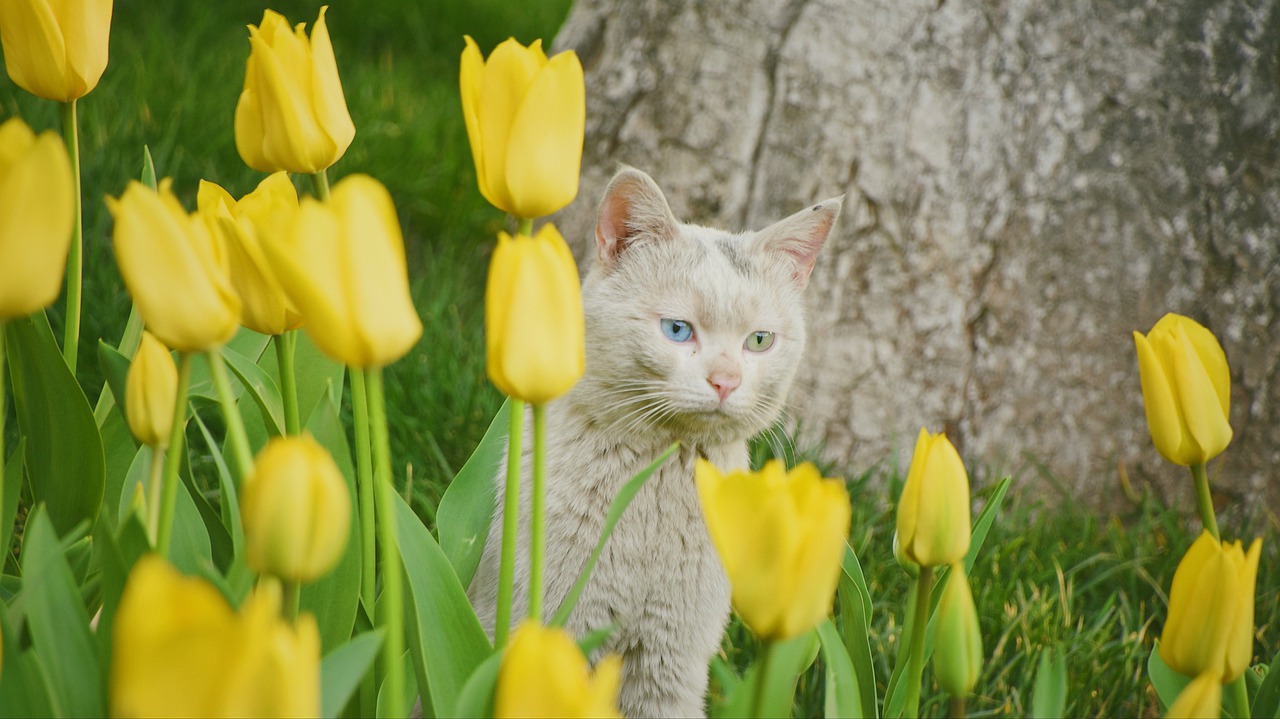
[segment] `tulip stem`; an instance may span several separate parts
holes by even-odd
[[[7,413],[5,372],[6,350],[5,346],[6,328],[6,322],[0,319],[0,518],[4,517],[4,488],[7,465],[5,453],[5,418]],[[0,552],[7,553],[9,547],[0,547]],[[1,535],[4,529],[0,529]]]
[[[297,618],[299,614],[300,602],[300,583],[281,579],[281,595],[282,599],[281,608],[282,617],[292,624]]]
[[[503,528],[498,592],[494,633],[495,650],[504,647],[510,630],[514,584],[514,568],[516,537],[518,529],[519,493],[522,453],[522,437],[524,410],[524,401],[510,397],[509,434],[507,460],[507,473],[504,493]]]
[[[355,367],[348,367],[355,432],[358,504],[360,519],[361,575],[360,590],[360,601],[371,621],[374,615],[376,582],[375,508],[372,464],[370,447],[369,414],[364,372]],[[371,672],[366,675],[366,684],[361,693],[362,700],[368,703],[361,710],[362,716],[373,716],[375,712],[377,684],[375,674]]]
[[[532,509],[530,527],[531,534],[530,553],[529,605],[527,616],[541,624],[542,620],[544,547],[545,541],[545,454],[546,450],[545,433],[545,405],[540,402],[532,405],[533,423]]]
[[[253,458],[247,434],[233,394],[221,349],[216,348],[206,351],[211,370],[211,375],[226,423],[227,431],[227,442],[230,446],[238,474],[236,487],[238,491],[253,469]]]
[[[770,660],[773,654],[774,642],[770,640],[764,640],[764,644],[753,698],[752,710],[749,716],[760,717],[765,717],[765,704],[766,690],[768,683],[768,673],[770,666]]]
[[[1215,540],[1220,541],[1220,535],[1212,500],[1205,464],[1199,463],[1190,466],[1195,485],[1197,498],[1197,506],[1204,529],[1208,530]]]
[[[180,351],[178,358],[178,379],[173,420],[165,461],[156,544],[156,549],[161,556],[168,557],[176,502],[179,469],[183,448],[187,396],[190,380],[192,354]]]
[[[381,368],[370,368],[365,370],[371,425],[375,473],[375,490],[378,513],[377,524],[383,571],[382,617],[379,623],[385,627],[385,641],[384,646],[386,717],[401,717],[407,715],[402,705],[404,690],[404,665],[402,661],[404,638],[403,629],[403,583],[401,562],[396,537],[395,508],[395,493],[391,471],[389,439]]]
[[[297,330],[291,330],[273,337],[272,341],[275,347],[285,414],[285,431],[288,436],[296,436],[301,432],[294,361],[297,336]]]
[[[1251,719],[1251,708],[1249,702],[1248,693],[1245,676],[1243,674],[1229,685],[1228,690],[1234,704],[1233,716],[1237,719]],[[1247,668],[1246,671],[1252,671]]]
[[[948,703],[948,709],[947,716],[956,719],[966,719],[967,715],[967,711],[965,697],[961,696],[950,696]]]
[[[532,236],[533,220],[526,218],[517,218],[517,235]]]
[[[151,447],[151,454],[149,478],[147,493],[147,535],[153,546],[157,545],[160,513],[164,483],[164,469],[166,462],[166,451],[159,447]]]
[[[320,201],[327,202],[330,197],[330,187],[327,175],[327,169],[323,169],[310,175],[314,191],[316,196]]]
[[[932,566],[921,566],[917,579],[915,603],[915,612],[909,629],[909,661],[906,678],[906,698],[903,711],[903,717],[913,718],[919,716],[919,705],[923,672],[924,657],[934,571]]]
[[[63,137],[70,161],[72,171],[74,200],[74,217],[66,270],[66,311],[63,352],[64,359],[72,375],[76,374],[78,351],[78,342],[81,320],[82,258],[82,213],[81,180],[76,99],[61,104],[60,111],[63,129]]]

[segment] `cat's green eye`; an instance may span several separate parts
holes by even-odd
[[[750,334],[743,345],[745,349],[752,352],[763,352],[769,349],[772,345],[775,338],[773,332],[763,331],[758,331]]]

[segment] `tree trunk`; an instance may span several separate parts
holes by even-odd
[[[1148,438],[1131,330],[1147,331],[1166,311],[1190,315],[1218,334],[1231,364],[1234,442],[1209,471],[1220,500],[1241,509],[1275,507],[1280,499],[1280,167],[1280,5],[1272,0],[1163,2],[988,0],[578,0],[557,42],[578,51],[587,73],[588,122],[581,195],[557,220],[584,257],[601,189],[619,161],[647,170],[662,185],[680,219],[733,229],[758,228],[820,199],[847,192],[843,218],[812,274],[809,354],[792,402],[803,430],[848,466],[905,465],[919,427],[946,431],[976,467],[1015,475],[1024,486],[1047,479],[1072,500],[1113,507],[1123,478],[1190,508],[1190,474],[1160,459]]]

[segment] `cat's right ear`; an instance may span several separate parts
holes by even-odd
[[[676,237],[677,223],[662,192],[649,175],[637,169],[623,166],[615,175],[606,189],[600,206],[596,234],[598,257],[606,269],[614,267],[620,255],[636,244],[651,241],[665,241]]]

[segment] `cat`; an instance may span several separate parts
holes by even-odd
[[[747,440],[778,421],[805,344],[802,291],[841,208],[842,197],[821,202],[758,232],[735,234],[676,221],[661,190],[645,172],[623,166],[609,183],[599,209],[595,261],[582,286],[586,334],[586,374],[567,395],[547,405],[546,541],[544,618],[550,618],[571,588],[600,536],[606,510],[621,486],[677,440],[681,448],[647,482],[618,522],[566,626],[577,636],[611,625],[617,628],[595,657],[614,652],[624,657],[619,707],[627,716],[704,716],[709,660],[718,651],[730,611],[730,586],[705,528],[693,476],[694,459],[702,456],[724,471],[747,467]],[[486,631],[493,636],[501,537],[503,472],[498,473],[498,508],[469,594]],[[525,614],[528,576],[529,486],[522,482],[513,625]],[[524,478],[529,477],[530,442],[525,441]]]

